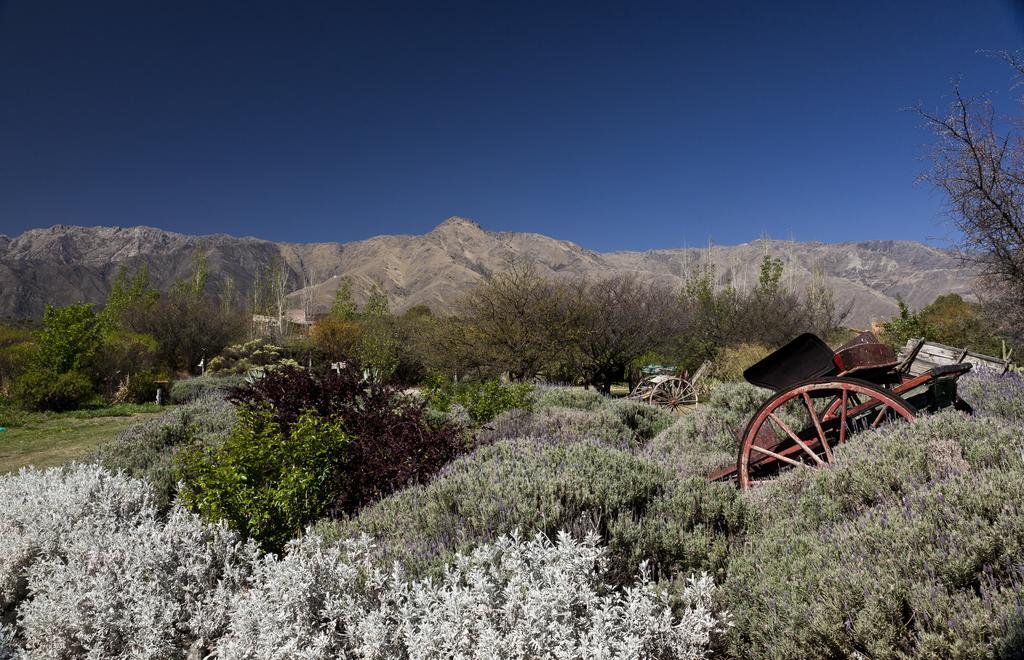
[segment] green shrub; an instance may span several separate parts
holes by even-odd
[[[13,394],[16,401],[27,410],[38,411],[53,411],[57,412],[75,409],[93,397],[95,393],[91,380],[79,372],[58,373],[37,367],[32,367],[24,372],[15,383]]]
[[[802,469],[790,472],[750,498],[758,514],[738,554],[732,558],[723,591],[734,625],[727,640],[732,655],[746,658],[865,657],[892,658],[935,657],[1019,657],[1021,592],[1024,582],[1019,559],[1024,552],[1024,462],[1021,452],[1024,439],[1021,426],[994,419],[970,419],[951,410],[916,422],[862,434],[836,452],[837,463],[826,470]]]
[[[213,393],[223,397],[232,390],[245,384],[244,377],[237,375],[231,375],[217,376],[205,375],[173,382],[170,393],[170,402],[176,404],[182,404],[196,399],[207,394]]]
[[[648,560],[657,577],[687,576],[695,571],[705,571],[713,575],[717,582],[723,580],[735,545],[744,535],[750,516],[749,505],[733,484],[707,482],[702,476],[669,483],[665,492],[651,501],[641,517],[623,516],[610,521],[610,551],[626,565]]]
[[[543,387],[537,389],[534,399],[534,409],[539,410],[546,408],[568,408],[591,411],[598,410],[608,399],[595,390],[570,387]]]
[[[220,446],[189,445],[175,457],[184,481],[178,498],[187,506],[211,521],[224,520],[269,551],[281,551],[287,542],[323,513],[334,495],[330,487],[339,473],[350,438],[343,432],[340,424],[309,414],[300,417],[285,434],[267,409],[241,409],[238,423]]]
[[[123,471],[132,477],[144,479],[153,487],[157,506],[162,509],[169,507],[176,493],[179,476],[173,466],[174,455],[183,447],[193,443],[216,447],[231,430],[237,420],[235,407],[213,392],[166,411],[161,415],[127,428],[110,441],[101,445],[87,457],[87,461],[100,463],[112,472]]]
[[[474,426],[479,426],[493,419],[500,414],[510,410],[530,410],[532,406],[533,386],[527,383],[503,384],[496,380],[491,380],[480,383],[464,383],[454,384],[447,381],[436,379],[424,388],[424,394],[430,408],[443,412],[449,412],[454,404],[458,404],[465,410]]]
[[[450,464],[429,485],[409,487],[369,507],[350,519],[320,524],[319,532],[331,539],[351,537],[365,532],[377,540],[380,552],[388,559],[398,559],[415,572],[428,572],[439,567],[459,552],[517,529],[529,534],[537,530],[553,536],[560,528],[582,533],[595,528],[605,536],[612,520],[642,515],[651,502],[663,492],[671,475],[657,467],[626,452],[588,442],[552,443],[536,439],[502,442],[482,448]],[[644,554],[630,550],[630,557]]]

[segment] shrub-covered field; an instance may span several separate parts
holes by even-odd
[[[125,432],[95,453],[90,464],[0,477],[0,657],[296,657],[448,658],[452,657],[665,658],[1018,658],[1024,645],[1024,387],[1018,375],[970,374],[962,380],[961,394],[976,410],[973,418],[952,410],[865,434],[837,450],[837,464],[826,470],[799,469],[748,495],[703,479],[710,469],[735,460],[735,434],[766,395],[754,387],[732,383],[719,386],[705,405],[682,416],[574,388],[503,392],[498,384],[451,394],[438,411],[399,393],[301,375],[301,387],[283,371],[229,403],[214,391]],[[361,490],[382,459],[373,448],[386,448],[401,462],[384,488]],[[314,469],[273,443],[331,451]],[[259,483],[242,505],[224,500],[224,483]],[[276,470],[253,472],[252,451],[273,452]],[[331,498],[294,500],[313,484]],[[475,415],[455,414],[458,402],[473,402]],[[363,415],[370,409],[390,422],[373,424]],[[412,436],[431,452],[407,452]],[[177,498],[180,478],[187,496]]]

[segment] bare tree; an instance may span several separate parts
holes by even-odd
[[[532,263],[512,265],[506,272],[490,276],[461,302],[459,312],[464,323],[456,340],[462,344],[465,352],[473,355],[477,364],[499,371],[507,371],[514,380],[532,378],[568,347],[569,338],[563,317],[568,306],[564,302],[565,289],[540,275]]]
[[[923,177],[944,191],[948,199],[948,210],[954,224],[963,236],[960,243],[963,258],[978,268],[983,279],[985,296],[998,310],[996,316],[1004,322],[1004,329],[1016,329],[1024,319],[1024,152],[1023,117],[1010,118],[1000,117],[989,98],[967,98],[958,81],[953,84],[952,100],[946,113],[931,113],[919,105],[916,109],[936,137],[931,159],[933,168]],[[1017,53],[999,53],[1017,74],[1017,85],[1024,79],[1024,62]]]
[[[633,275],[626,274],[595,281],[577,281],[571,285],[576,309],[566,320],[566,325],[577,328],[572,334],[573,344],[580,357],[580,363],[587,382],[605,393],[609,392],[612,383],[624,378],[627,366],[636,358],[663,345],[667,339],[680,330],[678,297],[669,287],[643,282]]]

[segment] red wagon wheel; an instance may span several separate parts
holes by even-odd
[[[835,378],[827,380],[808,382],[777,393],[760,408],[746,428],[742,437],[737,465],[738,486],[743,490],[774,477],[781,470],[803,465],[819,468],[833,462],[832,447],[845,442],[852,434],[898,420],[913,421],[918,411],[900,396],[865,381],[845,378]]]

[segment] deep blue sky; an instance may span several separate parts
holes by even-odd
[[[423,233],[452,214],[476,218],[485,228],[541,232],[601,250],[744,242],[762,236],[832,241],[878,238],[949,239],[939,194],[915,182],[928,136],[906,107],[920,101],[937,108],[958,73],[971,92],[989,92],[1010,103],[1008,70],[976,50],[1024,48],[1024,21],[1017,5],[1001,0],[904,2],[498,3],[345,2],[0,0],[0,234],[54,224],[149,225],[190,233],[224,232],[290,241],[353,240],[383,233]]]

